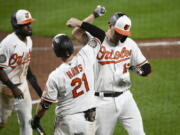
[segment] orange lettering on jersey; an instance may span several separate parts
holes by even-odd
[[[97,60],[98,59],[100,64],[104,65],[104,64],[119,63],[123,61],[128,60],[132,52],[132,50],[127,50],[126,47],[124,47],[119,51],[115,51],[114,53],[113,49],[111,52],[107,50],[106,50],[105,46],[102,45],[99,52],[97,56]]]
[[[70,79],[73,77],[73,76],[69,70],[67,73],[66,71],[66,73]]]
[[[82,65],[80,63],[78,66],[80,72],[84,71],[83,70]]]
[[[11,56],[9,60],[9,65],[11,68],[15,68],[19,65],[25,64],[30,62],[30,50],[25,56],[23,52],[22,56],[18,56],[18,54],[16,53],[12,55]]]
[[[75,76],[79,74],[79,73],[83,71],[82,65],[80,64],[76,66],[72,68],[70,68],[72,69],[67,72],[66,73],[70,79]]]

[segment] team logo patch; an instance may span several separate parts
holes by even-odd
[[[0,57],[0,63],[2,63],[6,62],[6,56],[3,54],[1,54]]]
[[[95,48],[97,46],[97,42],[94,40],[90,40],[88,43],[88,45],[92,47],[93,48]]]

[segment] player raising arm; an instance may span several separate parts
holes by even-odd
[[[128,133],[130,135],[145,135],[143,127],[141,115],[130,90],[131,84],[129,70],[130,70],[141,76],[148,76],[151,72],[151,66],[147,59],[143,55],[135,41],[129,37],[131,34],[130,27],[131,29],[131,21],[129,17],[125,14],[119,12],[114,14],[108,21],[108,29],[106,33],[103,31],[91,31],[91,35],[103,40],[100,50],[96,58],[97,59],[96,63],[94,67],[95,73],[95,91],[96,89],[95,95],[97,98],[97,104],[100,104],[97,108],[97,128],[96,135],[113,135],[114,129],[118,120],[121,123]],[[78,38],[76,34],[73,35],[81,40],[83,39]]]
[[[94,96],[94,76],[93,67],[97,53],[100,47],[100,43],[99,39],[95,38],[91,38],[87,44],[79,51],[77,55],[73,56],[74,48],[71,39],[67,35],[63,34],[57,34],[53,39],[52,44],[54,52],[63,62],[60,66],[49,75],[46,85],[46,89],[42,96],[41,105],[37,113],[32,121],[32,127],[38,131],[44,132],[40,124],[40,120],[46,111],[49,107],[51,103],[57,102],[56,113],[56,119],[54,135],[72,135],[76,134],[93,135],[95,134],[95,112],[96,108]],[[85,30],[90,32],[92,29],[96,31],[102,31],[94,26],[88,23],[79,20],[72,17],[67,23],[68,26],[73,27],[80,27]]]

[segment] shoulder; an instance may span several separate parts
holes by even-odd
[[[62,65],[61,65],[58,67],[50,73],[48,79],[52,80],[56,80],[62,77],[63,76]]]
[[[87,44],[88,45],[93,48],[96,48],[97,45],[102,43],[100,41],[98,38],[92,37],[94,38],[91,38]]]
[[[27,39],[28,42],[32,42],[32,40],[30,36],[28,36]]]
[[[132,39],[128,37],[125,42],[126,45],[131,47],[134,48],[138,47],[138,44]]]
[[[15,33],[12,33],[8,35],[1,41],[1,45],[4,46],[10,46],[16,44],[19,40]]]

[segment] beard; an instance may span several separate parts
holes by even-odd
[[[28,36],[32,36],[32,31],[19,31],[19,33],[18,34],[24,37]]]
[[[23,36],[21,37],[32,36],[32,30],[23,29],[25,28],[23,27],[25,26],[21,25],[19,27],[15,29],[16,34]]]

